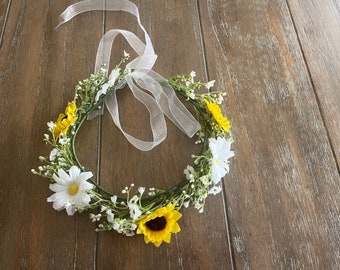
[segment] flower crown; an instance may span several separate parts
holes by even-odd
[[[77,212],[89,212],[91,221],[98,223],[96,231],[114,230],[127,236],[132,236],[136,234],[143,234],[146,243],[150,242],[159,247],[162,242],[170,243],[172,233],[180,232],[178,221],[181,217],[180,208],[192,205],[202,213],[204,208],[205,200],[209,194],[218,194],[221,190],[221,180],[229,171],[229,160],[235,153],[230,149],[233,141],[230,122],[222,113],[220,106],[223,100],[224,93],[220,92],[197,93],[197,90],[203,87],[209,90],[214,84],[214,80],[206,83],[194,80],[196,73],[191,71],[190,75],[177,75],[166,80],[160,76],[152,76],[154,81],[152,85],[159,85],[173,89],[178,95],[182,96],[193,106],[199,126],[196,143],[202,145],[199,155],[193,155],[193,165],[188,165],[184,170],[183,179],[175,186],[167,190],[151,188],[147,191],[142,186],[135,188],[133,184],[123,189],[121,195],[114,194],[102,187],[94,178],[92,172],[86,170],[79,161],[75,150],[75,143],[78,132],[85,121],[106,101],[129,81],[131,72],[128,68],[123,69],[121,65],[129,59],[129,55],[125,51],[122,59],[109,75],[106,66],[99,68],[97,72],[81,82],[76,86],[74,98],[67,106],[64,113],[60,113],[56,121],[47,123],[49,134],[44,134],[44,141],[53,148],[48,157],[38,157],[43,164],[36,170],[32,169],[32,173],[48,178],[50,182],[49,189],[55,193],[46,199],[52,203],[55,210],[65,210],[69,216]]]

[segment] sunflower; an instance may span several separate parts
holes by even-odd
[[[174,210],[175,205],[168,205],[158,209],[137,222],[138,227],[137,234],[144,234],[144,239],[146,243],[152,242],[158,248],[162,242],[170,243],[171,239],[171,233],[176,233],[181,230],[177,222],[182,216],[178,211]]]
[[[58,139],[60,137],[61,133],[66,133],[71,125],[72,124],[77,120],[77,117],[75,117],[76,107],[75,101],[71,103],[68,103],[68,105],[65,110],[65,114],[61,113],[58,118],[55,124],[55,126],[53,130],[53,132],[55,139]]]
[[[207,103],[207,108],[212,115],[215,120],[220,128],[222,128],[225,132],[229,132],[231,127],[231,123],[230,122],[222,113],[221,109],[219,105],[215,103],[212,103],[205,99],[206,105]]]

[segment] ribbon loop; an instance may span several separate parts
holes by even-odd
[[[166,116],[179,128],[186,134],[191,138],[199,129],[199,125],[195,118],[191,114],[183,104],[178,98],[175,93],[172,87],[167,80],[157,73],[152,70],[137,70],[132,73],[134,78],[139,86],[150,91],[154,96],[157,102]]]
[[[134,49],[138,56],[126,64],[126,69],[129,73],[125,76],[125,80],[133,94],[148,110],[150,117],[150,124],[153,136],[153,141],[145,141],[137,139],[124,131],[120,123],[117,97],[115,91],[125,86],[122,82],[116,88],[112,95],[106,98],[105,103],[115,124],[121,131],[130,143],[140,150],[145,151],[150,150],[162,142],[167,137],[167,129],[164,114],[178,127],[191,138],[201,127],[197,121],[180,101],[177,97],[171,85],[160,75],[152,70],[152,68],[157,58],[150,37],[140,21],[139,12],[137,6],[133,3],[127,0],[116,0],[112,2],[107,2],[103,0],[86,0],[74,4],[68,7],[59,17],[59,23],[57,27],[70,20],[77,15],[89,11],[95,10],[124,11],[130,13],[136,17],[139,26],[144,33],[145,39],[145,43],[140,40],[135,34],[129,31],[121,29],[113,29],[104,34],[99,44],[96,57],[95,72],[98,71],[101,66],[106,65],[108,74],[113,42],[120,33],[126,39],[130,46]],[[89,116],[89,120],[98,114],[98,111]],[[103,113],[102,110],[99,114]]]
[[[95,72],[98,71],[101,66],[105,65],[108,71],[109,65],[113,43],[116,37],[120,34],[124,37],[129,44],[135,51],[139,55],[135,59],[129,62],[126,67],[129,69],[151,69],[156,61],[157,57],[153,50],[152,44],[145,45],[135,34],[129,31],[120,29],[115,29],[109,31],[103,35],[99,44],[96,57]]]

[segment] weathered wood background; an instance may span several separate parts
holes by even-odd
[[[96,50],[100,37],[107,29],[118,28],[129,29],[141,34],[133,17],[125,13],[113,12],[94,12],[83,14],[54,31],[59,14],[76,0],[1,0],[0,5],[0,117],[1,121],[0,138],[0,269],[297,269],[340,269],[340,180],[339,173],[340,149],[340,2],[336,0],[201,0],[134,1],[139,7],[142,21],[153,41],[158,58],[155,70],[164,76],[195,71],[201,80],[216,79],[215,87],[227,91],[223,109],[233,123],[235,157],[232,161],[230,174],[224,179],[224,192],[207,200],[205,212],[200,214],[192,208],[184,210],[180,225],[183,231],[174,237],[170,245],[163,244],[160,248],[144,244],[142,236],[128,238],[112,232],[96,233],[86,214],[68,217],[65,212],[55,212],[45,199],[50,195],[47,180],[30,174],[30,169],[39,166],[38,156],[50,152],[42,141],[47,122],[54,119],[72,97],[75,84],[93,72]],[[105,186],[117,192],[130,183],[166,188],[178,182],[191,154],[197,150],[191,141],[169,122],[168,139],[154,150],[144,153],[132,148],[105,114],[102,118],[87,122],[77,144],[83,163],[103,179]],[[149,138],[150,130],[144,126],[148,123],[146,110],[136,102],[128,91],[120,91],[119,98],[125,121],[124,128],[139,137]],[[122,39],[113,48],[113,61],[119,58],[124,49],[130,50]]]

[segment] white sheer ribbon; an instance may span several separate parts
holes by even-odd
[[[133,3],[127,0],[116,0],[112,1],[98,0],[86,0],[71,5],[60,15],[58,26],[70,20],[75,16],[84,12],[95,10],[120,11],[124,11],[130,13],[135,16],[140,27],[143,30],[145,38],[145,44],[133,33],[129,31],[120,29],[113,29],[104,34],[98,47],[95,68],[95,73],[104,63],[108,71],[111,54],[112,45],[116,37],[121,34],[136,52],[138,56],[127,64],[126,68],[129,72],[125,79],[134,96],[145,105],[149,112],[150,116],[150,124],[153,136],[153,141],[146,141],[140,140],[126,133],[121,126],[119,118],[119,114],[117,97],[115,91],[110,97],[106,98],[105,103],[110,113],[115,124],[122,132],[129,142],[142,151],[146,151],[150,150],[162,142],[166,137],[167,131],[164,114],[186,134],[191,137],[200,129],[200,125],[177,97],[171,85],[160,75],[152,70],[152,68],[157,58],[152,45],[150,37],[141,23],[137,6]],[[117,89],[124,87],[121,84]]]

